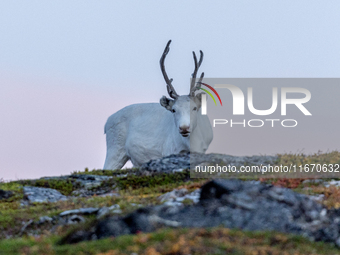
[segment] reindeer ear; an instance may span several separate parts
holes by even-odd
[[[164,96],[160,99],[160,102],[161,106],[162,106],[168,110],[171,111],[172,109],[173,103],[174,105],[174,100],[172,100]]]
[[[201,93],[199,93],[195,95],[194,100],[198,108],[198,110],[201,106],[202,93],[203,94],[205,93],[203,92]]]

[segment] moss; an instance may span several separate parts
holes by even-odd
[[[221,227],[207,229],[189,229],[185,228],[175,229],[161,229],[153,233],[141,233],[137,235],[128,235],[92,241],[83,242],[71,245],[56,245],[59,239],[56,235],[49,238],[23,238],[0,241],[0,254],[61,254],[65,255],[88,254],[101,254],[112,255],[137,253],[138,254],[274,254],[295,254],[299,255],[304,254],[338,254],[340,250],[330,244],[326,244],[321,242],[312,242],[300,236],[290,235],[270,231],[262,232],[252,232],[236,230],[232,230]]]
[[[0,189],[5,190],[16,191],[20,191],[22,189],[22,185],[19,184],[15,182],[0,182]]]
[[[117,176],[127,174],[132,174],[140,171],[139,170],[138,168],[123,169],[115,170],[103,170],[97,169],[99,170],[94,169],[90,171],[88,169],[86,167],[84,171],[75,171],[71,173],[74,174],[78,174],[93,175],[112,176]]]
[[[169,174],[164,173],[158,174],[153,174],[149,176],[136,176],[132,175],[125,177],[121,178],[117,178],[116,182],[117,182],[118,187],[122,189],[135,189],[143,187],[155,187],[160,185],[164,185],[174,183],[178,183],[182,182],[187,181],[190,179],[190,172],[186,170],[186,171]]]
[[[23,198],[22,185],[19,184],[14,182],[0,182],[0,189],[8,191],[12,191],[13,193],[14,194],[10,197],[9,198],[0,200],[0,204],[3,203],[12,202],[17,201]]]
[[[163,173],[157,173],[147,174],[139,172],[135,174],[128,175],[123,177],[115,177],[111,179],[102,182],[101,186],[90,188],[93,192],[105,190],[110,191],[114,189],[117,190],[124,191],[128,190],[130,191],[134,190],[139,190],[139,194],[145,194],[145,192],[150,193],[147,188],[151,188],[154,193],[154,188],[161,190],[163,186],[170,185],[174,188],[185,183],[186,182],[190,181],[190,171],[186,170],[182,172],[169,173],[171,174]],[[193,179],[196,181],[200,181],[202,179]],[[144,189],[140,191],[139,189]]]
[[[340,153],[339,151],[335,151],[324,153],[320,151],[318,152],[310,155],[306,155],[302,153],[294,154],[278,154],[278,159],[276,163],[277,165],[284,164],[282,165],[287,165],[294,164],[292,165],[317,164],[340,164]]]
[[[193,205],[194,203],[194,201],[190,199],[187,198],[185,199],[181,202],[185,205]]]

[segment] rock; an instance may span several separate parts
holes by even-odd
[[[105,181],[107,181],[112,178],[114,177],[110,176],[92,175],[80,174],[71,174],[73,175],[68,175],[56,177],[43,177],[39,179],[41,179],[50,180],[48,179],[65,180],[70,181],[77,187],[79,187],[79,189],[72,191],[72,196],[87,197],[95,195],[103,195],[111,192],[111,190],[106,188],[101,188],[94,190],[92,190],[93,188],[98,187]],[[118,195],[119,194],[113,193],[112,192],[112,196]]]
[[[116,192],[112,192],[112,190],[110,188],[106,187],[104,188],[99,188],[95,189],[87,188],[83,188],[75,190],[71,193],[72,196],[81,197],[90,197],[95,195],[99,197],[109,197],[107,196],[116,197],[120,197],[120,195]]]
[[[68,235],[58,242],[56,243],[59,244],[72,244],[77,243],[83,241],[90,240],[92,240],[96,239],[91,237],[96,234],[92,231],[85,229],[83,230],[77,230],[74,232]]]
[[[181,225],[181,223],[176,221],[167,220],[159,217],[160,216],[155,215],[151,215],[149,218],[149,221],[153,224],[151,225],[156,225],[157,227],[161,227],[165,226],[170,227],[180,227]]]
[[[116,205],[113,205],[108,208],[109,210],[113,210],[120,209],[120,206],[118,204],[114,204]]]
[[[183,205],[182,202],[174,201],[167,201],[163,204],[169,206],[182,206]]]
[[[176,200],[176,198],[181,197],[182,197],[188,193],[188,190],[184,188],[182,189],[176,189],[170,192],[168,192],[164,194],[159,197],[158,196],[158,200],[161,202],[170,201]]]
[[[85,220],[82,216],[76,215],[71,215],[73,216],[69,217],[66,223],[68,225],[76,224],[78,223],[85,222]]]
[[[69,177],[75,179],[79,182],[86,188],[90,188],[99,186],[102,182],[108,180],[112,178],[111,176],[92,175],[90,175],[78,174],[74,174]]]
[[[74,214],[81,214],[85,215],[94,214],[98,212],[99,210],[99,208],[78,208],[80,209],[68,210],[63,212],[58,215],[61,217],[66,216]]]
[[[142,205],[141,204],[131,203],[129,204],[136,207],[141,207]]]
[[[190,169],[190,154],[186,153],[181,154],[173,155],[172,155],[162,158],[154,160],[152,160],[148,162],[143,164],[140,168],[141,171],[145,171],[166,172],[171,172],[182,171],[185,169]]]
[[[50,217],[46,216],[43,216],[39,218],[38,224],[44,224],[46,222],[50,223],[51,222],[54,220]]]
[[[192,205],[183,205],[178,207],[163,205],[139,209],[124,217],[113,216],[104,219],[93,225],[91,231],[82,233],[85,241],[90,236],[97,238],[142,232],[150,232],[162,226],[173,227],[207,227],[224,226],[228,228],[237,228],[245,230],[271,230],[302,235],[317,241],[333,242],[336,246],[340,244],[340,209],[328,210],[323,206],[307,196],[288,189],[253,181],[225,180],[214,180],[203,185],[200,193],[196,191],[196,195],[200,194],[199,203]],[[187,192],[175,190],[160,197],[163,202],[169,199],[175,202],[190,194],[183,195]],[[79,239],[78,232],[65,238],[63,243],[69,243],[73,240]]]
[[[340,246],[340,237],[338,238],[337,239],[335,243],[339,248]]]
[[[201,190],[200,189],[196,189],[196,190],[184,196],[184,199],[189,199],[193,201],[193,203],[197,203],[199,202]]]
[[[70,180],[78,183],[85,188],[90,188],[99,186],[102,182],[108,180],[112,178],[112,176],[91,175],[86,174],[71,174],[73,175],[68,175],[57,177],[43,177],[39,179],[59,179]]]
[[[201,190],[200,202],[201,201],[207,200],[215,198],[219,199],[224,194],[230,194],[239,190],[243,188],[243,183],[242,181],[233,179],[234,180],[221,180],[217,179],[204,185]]]
[[[252,203],[252,198],[246,194],[240,194],[236,193],[236,194],[227,195],[223,195],[221,198],[222,204],[231,206],[232,207],[236,207],[241,208],[247,210],[252,210],[256,209],[256,204]]]
[[[8,191],[0,189],[0,200],[5,199],[7,199],[14,195],[12,191]]]
[[[122,213],[122,210],[121,210],[119,205],[117,204],[111,206],[107,209],[109,209],[111,213],[115,213],[118,214]]]
[[[317,184],[325,182],[321,179],[308,179],[306,180],[305,180],[301,183],[306,184]]]
[[[58,191],[53,189],[47,188],[24,186],[23,189],[24,195],[24,199],[31,203],[55,202],[60,201],[66,201],[67,197],[63,195]]]
[[[64,217],[72,215],[79,215],[79,214],[83,215],[87,215],[96,214],[97,219],[103,218],[107,215],[111,213],[120,213],[122,212],[119,205],[117,204],[116,204],[109,207],[95,208],[82,208],[70,210],[65,211],[59,214],[59,217]]]
[[[128,226],[131,233],[134,234],[140,232],[150,232],[155,230],[155,226],[150,222],[150,218],[149,217],[154,214],[152,214],[152,209],[148,208],[142,208],[138,209],[134,212],[123,218],[124,223]]]
[[[22,227],[20,232],[19,235],[20,236],[22,236],[25,232],[26,230],[29,226],[34,224],[34,222],[32,219],[28,221],[29,222],[24,223],[23,227]]]
[[[244,156],[234,156],[214,153],[210,154],[192,153],[184,153],[180,154],[172,155],[162,158],[153,160],[143,164],[140,168],[141,171],[166,172],[169,173],[181,171],[185,169],[190,169],[190,166],[196,166],[208,163],[213,165],[218,164],[222,165],[223,164],[234,166],[255,165],[263,165],[275,162],[278,156],[250,156],[252,157]]]
[[[121,196],[117,193],[113,192],[109,192],[109,193],[100,194],[100,195],[97,194],[98,197],[119,197]]]
[[[340,185],[340,181],[338,180],[332,180],[328,182],[325,182],[324,185],[326,187],[334,186],[339,187]]]
[[[118,214],[122,213],[122,210],[121,210],[119,205],[117,204],[115,205],[113,205],[109,207],[104,207],[100,208],[100,209],[97,213],[97,219],[99,219],[103,218],[107,215],[111,213],[115,213]]]
[[[105,219],[98,223],[96,227],[95,234],[98,239],[99,239],[111,236],[115,237],[120,235],[129,234],[131,233],[129,228],[127,224],[125,222],[114,217],[110,217],[112,218]],[[73,235],[71,235],[65,240],[66,242],[64,243],[72,243],[68,240],[74,240]],[[85,236],[86,238],[86,234],[85,232]]]
[[[194,201],[193,202],[193,203],[197,203],[199,200],[200,194],[200,190],[198,189],[195,191],[189,194],[187,189],[183,188],[184,189],[176,189],[170,192],[164,194],[157,198],[160,202],[164,202],[164,205],[173,206],[179,206],[183,205],[183,201],[187,199]]]
[[[110,213],[110,209],[107,207],[102,207],[97,213],[97,219],[100,219],[104,217]]]

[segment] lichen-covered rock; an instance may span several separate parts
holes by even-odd
[[[38,224],[43,224],[47,222],[48,223],[52,222],[53,220],[53,218],[47,216],[43,216],[39,218]]]
[[[65,211],[59,214],[59,216],[63,217],[64,216],[72,215],[77,214],[85,214],[83,215],[95,214],[101,209],[97,208],[94,208],[90,207],[92,208],[82,208],[71,210]]]
[[[13,197],[13,192],[0,189],[0,200],[5,199],[7,199],[11,197],[12,195]]]
[[[153,160],[143,164],[139,169],[143,171],[166,172],[171,172],[182,171],[185,169],[190,169],[190,166],[195,166],[205,164],[223,164],[237,167],[247,165],[263,165],[275,162],[275,161],[279,157],[275,156],[235,156],[220,154],[213,153],[209,154],[195,153],[184,153],[180,154],[172,155],[159,159]]]
[[[192,201],[192,203],[197,203],[199,200],[200,194],[200,190],[198,189],[190,193],[188,193],[188,190],[184,188],[180,189],[174,189],[173,191],[169,192],[166,193],[158,197],[158,199],[160,202],[164,202],[165,205],[172,206],[179,206],[183,205],[183,201],[187,199]]]
[[[51,180],[49,179],[65,180],[69,180],[76,183],[80,184],[82,187],[87,188],[91,188],[99,186],[102,182],[108,180],[112,178],[112,176],[93,175],[87,174],[71,174],[73,175],[68,175],[57,177],[43,177],[39,179]]]
[[[172,201],[177,199],[177,198],[185,196],[188,192],[188,190],[184,188],[180,189],[175,189],[173,190],[174,191],[168,192],[164,194],[159,197],[158,198],[159,201],[163,202],[168,201]]]
[[[37,187],[25,186],[23,189],[24,195],[24,199],[30,203],[35,203],[52,202],[63,201],[67,200],[67,197],[63,195],[58,191],[53,189]]]
[[[163,205],[139,209],[124,217],[111,217],[101,220],[88,231],[83,232],[83,237],[78,236],[80,232],[72,233],[64,238],[62,243],[71,243],[77,240],[91,240],[87,238],[100,238],[119,235],[153,231],[161,226],[174,227],[205,227],[224,226],[228,228],[237,228],[247,230],[273,230],[288,233],[300,234],[308,237],[312,240],[330,242],[340,245],[340,210],[328,210],[323,206],[307,196],[288,189],[266,184],[256,181],[244,181],[232,179],[219,179],[206,183],[201,189],[199,203],[193,205],[176,207]],[[174,199],[178,198],[177,194],[182,192],[177,191],[161,198],[166,199]]]

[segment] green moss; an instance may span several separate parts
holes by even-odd
[[[117,176],[127,174],[133,174],[139,172],[139,169],[137,168],[124,169],[112,170],[103,170],[97,169],[99,170],[94,169],[90,171],[86,167],[84,171],[76,171],[72,172],[72,174],[76,174],[93,175],[112,176]]]
[[[330,244],[319,242],[312,242],[300,236],[290,235],[267,231],[265,232],[254,232],[234,230],[219,227],[208,229],[189,229],[185,228],[177,229],[161,229],[153,233],[143,233],[136,235],[130,235],[120,236],[116,238],[109,238],[93,241],[82,242],[71,245],[56,245],[59,239],[55,236],[43,239],[39,238],[22,238],[0,241],[0,254],[55,254],[70,255],[87,254],[89,255],[107,252],[107,254],[130,254],[134,252],[138,254],[245,254],[332,254],[339,254],[339,249]]]
[[[190,199],[187,198],[185,199],[181,202],[185,205],[193,205],[194,203],[194,201]]]
[[[12,191],[14,195],[7,199],[4,199],[0,200],[0,204],[10,202],[17,201],[23,198],[22,185],[19,184],[14,182],[0,182],[0,189],[10,191]]]
[[[140,195],[145,194],[150,194],[150,192],[154,192],[157,190],[163,190],[162,186],[170,185],[174,188],[190,180],[190,173],[187,169],[186,171],[167,174],[165,173],[154,173],[147,175],[138,171],[135,175],[129,175],[122,177],[115,177],[111,179],[102,182],[101,186],[90,188],[94,192],[101,190],[105,190],[110,191],[114,189],[117,189],[121,191],[127,191],[138,190]],[[201,181],[201,179],[195,179],[196,182]]]
[[[125,177],[121,178],[117,178],[116,181],[119,188],[124,189],[135,189],[143,187],[155,187],[160,185],[164,185],[172,183],[179,183],[184,181],[188,181],[190,178],[190,172],[186,170],[186,171],[169,174],[163,173],[159,174],[155,174],[148,176],[136,176],[132,175]]]
[[[339,151],[335,151],[324,153],[320,152],[309,155],[306,155],[302,153],[294,154],[278,154],[277,166],[278,164],[287,165],[294,164],[292,165],[317,164],[340,164],[340,153]]]
[[[15,182],[0,182],[0,189],[5,190],[16,191],[20,191],[22,189],[22,185],[19,184]]]

